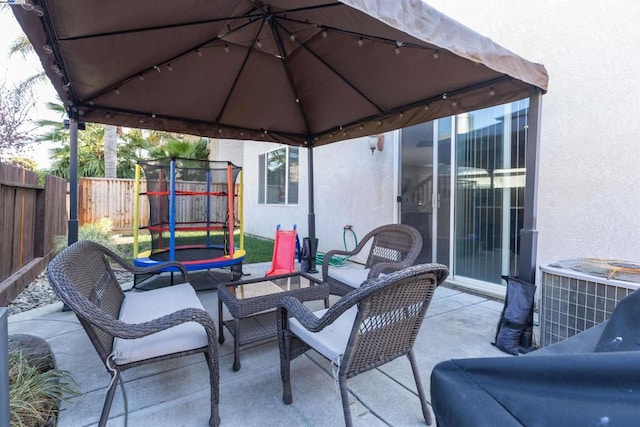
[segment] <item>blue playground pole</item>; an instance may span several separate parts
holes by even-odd
[[[176,176],[176,171],[175,158],[172,158],[170,165],[170,200],[169,198],[170,206],[169,212],[170,232],[170,260],[175,262],[175,246],[176,220],[175,216],[176,205],[175,194],[176,190],[175,186]]]

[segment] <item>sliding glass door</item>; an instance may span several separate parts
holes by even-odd
[[[519,231],[522,227],[525,177],[525,146],[527,127],[528,100],[471,112],[402,130],[401,222],[413,225],[421,231],[425,243],[420,262],[436,261],[450,266],[452,278],[463,282],[467,280],[501,284],[501,276],[516,271],[517,255],[519,251]]]
[[[519,242],[518,235],[522,225],[524,209],[525,153],[528,101],[519,102],[494,107],[456,116],[455,159],[456,168],[455,179],[455,275],[492,283],[501,283],[501,276],[515,271]]]

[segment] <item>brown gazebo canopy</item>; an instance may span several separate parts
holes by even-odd
[[[34,47],[51,82],[66,105],[72,122],[78,120],[223,138],[281,142],[311,148],[336,141],[393,130],[418,123],[541,94],[547,89],[548,79],[544,66],[529,62],[417,0],[263,0],[135,0],[25,0],[33,2],[14,8],[14,13]],[[313,219],[312,171],[310,171],[310,234],[314,234]],[[536,163],[528,174],[535,178]],[[528,188],[535,187],[535,181],[528,180]],[[535,140],[538,131],[528,132]],[[527,207],[535,212],[534,202]]]
[[[547,76],[543,66],[528,62],[440,13],[421,1],[368,1],[276,0],[264,1],[234,0],[198,1],[112,0],[108,1],[34,0],[34,11],[15,8],[16,15],[42,61],[44,69],[62,99],[86,121],[218,137],[275,141],[287,144],[316,146],[339,140],[378,133],[450,115],[527,97],[531,86],[547,90]]]

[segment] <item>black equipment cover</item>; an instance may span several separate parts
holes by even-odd
[[[516,355],[520,352],[527,352],[532,345],[531,340],[531,334],[533,323],[533,318],[534,300],[536,289],[535,285],[524,281],[514,276],[502,276],[507,283],[507,289],[505,303],[496,331],[494,345],[501,350],[512,355]]]
[[[637,371],[640,364],[640,351],[631,349],[640,349],[640,290],[629,295],[619,303],[605,328],[595,348],[579,354],[544,354],[544,348],[524,357],[477,358],[444,361],[435,366],[431,376],[431,391],[432,403],[438,426],[507,426],[514,425],[537,426],[585,426],[589,425],[626,426],[637,425],[640,418],[640,376]],[[555,345],[566,345],[577,336]]]

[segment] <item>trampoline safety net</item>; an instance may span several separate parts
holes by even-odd
[[[146,181],[146,195],[149,205],[149,216],[146,228],[151,235],[151,258],[160,261],[169,260],[169,253],[172,237],[176,249],[180,249],[180,255],[176,254],[176,260],[183,261],[212,258],[229,253],[229,234],[238,229],[240,224],[237,215],[233,213],[238,211],[238,193],[237,178],[242,168],[225,161],[210,161],[176,158],[170,159],[139,161]],[[229,217],[234,217],[233,224],[229,224]]]

